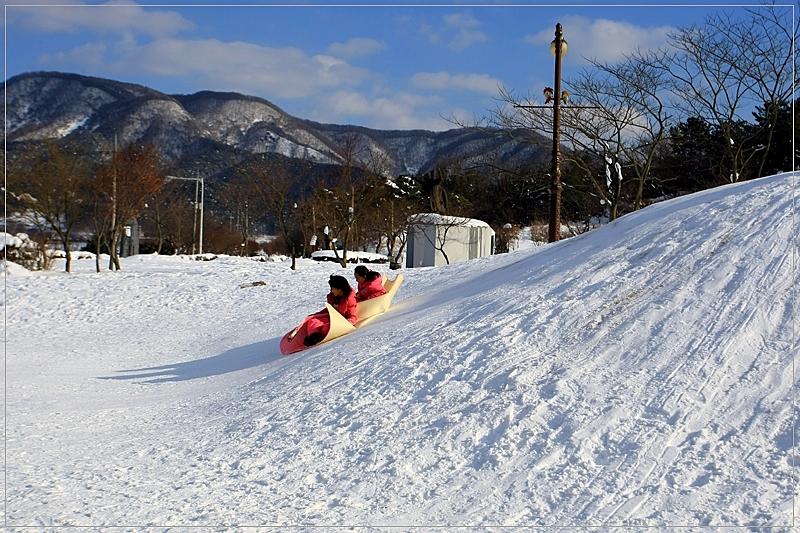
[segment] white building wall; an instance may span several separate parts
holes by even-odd
[[[470,259],[469,254],[469,227],[439,227],[439,234],[444,243],[443,249],[446,254],[450,264],[465,261]],[[447,261],[441,251],[437,251],[437,256],[441,259],[437,266],[448,264]]]
[[[418,222],[409,228],[409,239],[406,250],[406,268],[438,266],[455,263],[486,256],[492,255],[494,244],[494,231],[486,224],[479,221],[464,219],[465,224],[457,226],[431,223],[423,226]],[[443,241],[444,254],[438,249]]]

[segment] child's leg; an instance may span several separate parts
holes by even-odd
[[[308,319],[306,327],[306,332],[309,336],[313,333],[318,333],[324,337],[326,336],[331,329],[331,319],[327,314],[323,316],[315,315]]]

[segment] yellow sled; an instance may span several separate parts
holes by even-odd
[[[356,328],[361,327],[376,317],[388,310],[397,291],[403,280],[403,276],[400,272],[394,280],[388,280],[384,275],[383,284],[386,290],[386,294],[371,299],[358,302],[357,307],[357,315],[358,319],[355,325]]]

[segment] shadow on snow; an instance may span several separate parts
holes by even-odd
[[[114,380],[145,380],[141,383],[155,384],[159,383],[185,381],[221,375],[255,367],[283,358],[278,349],[278,338],[231,349],[223,353],[207,358],[153,367],[118,371],[121,375],[99,377],[99,379]]]

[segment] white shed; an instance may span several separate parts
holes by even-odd
[[[447,265],[494,254],[495,232],[488,224],[480,220],[434,214],[417,214],[409,218],[408,235],[406,247],[406,268]]]

